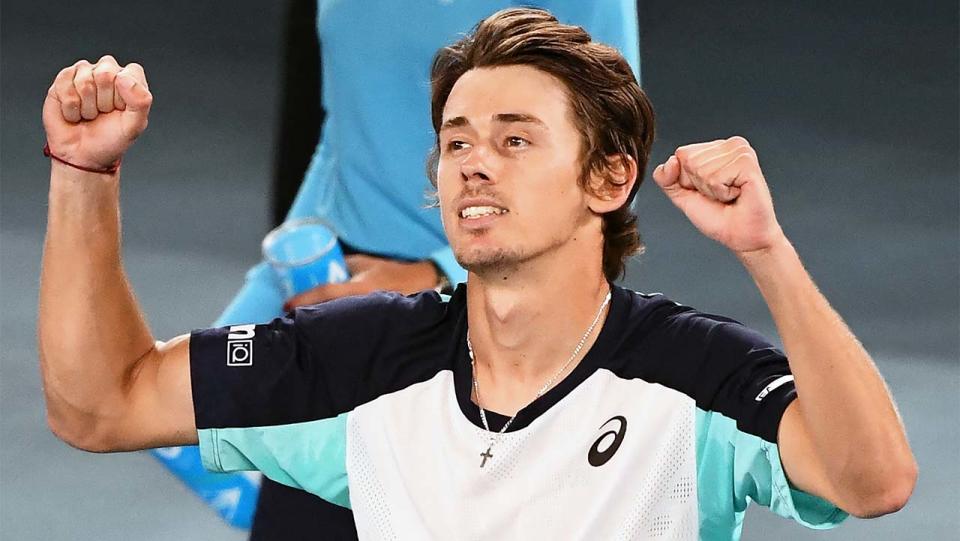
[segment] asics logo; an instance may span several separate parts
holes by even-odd
[[[618,427],[607,431],[601,434],[588,451],[588,461],[591,466],[598,467],[607,463],[619,449],[625,435],[627,427],[627,420],[622,416],[614,416],[599,427],[602,429],[613,421],[617,421]],[[600,450],[600,446],[609,441],[609,443],[604,450]],[[610,441],[610,436],[613,436],[612,441]]]

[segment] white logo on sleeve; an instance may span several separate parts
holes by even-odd
[[[784,375],[774,380],[769,384],[756,396],[755,401],[761,401],[771,392],[781,386],[789,382],[794,381],[794,376],[790,375]]]
[[[230,326],[227,341],[227,366],[252,366],[253,362],[253,343],[255,324],[248,324],[244,325]]]

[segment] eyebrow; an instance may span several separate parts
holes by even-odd
[[[506,123],[529,123],[534,124],[546,129],[548,128],[545,123],[535,116],[523,113],[499,113],[492,116],[493,122]],[[463,116],[457,116],[449,119],[443,122],[439,131],[450,128],[469,126],[470,124],[469,120]]]

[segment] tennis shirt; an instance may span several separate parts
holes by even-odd
[[[353,509],[360,539],[739,539],[745,509],[752,500],[813,529],[838,525],[847,515],[831,503],[793,488],[785,477],[776,442],[780,419],[797,392],[785,356],[759,334],[730,319],[698,312],[659,295],[648,295],[613,286],[609,313],[592,348],[566,378],[522,410],[487,453],[490,436],[482,427],[478,407],[471,400],[472,375],[466,344],[466,284],[447,299],[431,291],[409,296],[390,293],[345,298],[298,310],[270,323],[193,331],[190,344],[192,388],[201,452],[205,466],[214,471],[259,470],[276,481],[314,493],[329,502]],[[508,418],[490,412],[491,430],[499,430]]]

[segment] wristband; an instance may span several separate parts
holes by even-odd
[[[119,169],[121,163],[121,159],[116,160],[113,164],[106,168],[100,169],[89,168],[71,163],[53,154],[49,146],[49,142],[43,146],[43,155],[71,167],[88,172],[103,174],[115,174]]]

